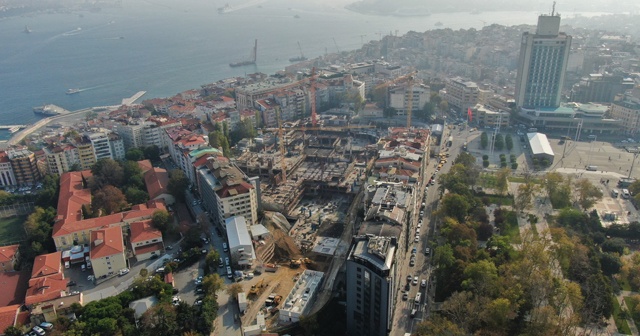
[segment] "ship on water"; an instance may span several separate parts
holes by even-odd
[[[17,130],[18,132],[20,128],[19,126],[15,126],[10,128],[9,127],[9,132],[12,134],[17,132]]]
[[[232,8],[228,3],[223,7],[218,8],[218,13],[221,14],[225,14],[231,11]]]
[[[77,88],[71,88],[73,89],[68,89],[66,92],[67,96],[68,95],[76,94],[81,92],[81,90]]]
[[[291,62],[299,62],[306,61],[307,59],[304,55],[302,51],[300,43],[298,41],[298,47],[300,52],[300,56],[293,57],[288,60]]]
[[[38,106],[33,108],[33,111],[35,114],[47,116],[56,116],[62,114],[64,114],[70,112],[58,106],[51,104],[45,104],[47,105]]]
[[[33,32],[32,31],[26,24],[25,27],[25,28],[23,32],[28,34],[29,33]]]
[[[228,64],[231,67],[237,67],[249,65],[254,65],[256,64],[257,56],[257,38],[255,41],[254,47],[252,51],[251,60],[242,61]]]

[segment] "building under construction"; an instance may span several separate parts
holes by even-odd
[[[375,156],[377,152],[378,131],[376,129],[341,126],[342,127],[290,128],[283,135],[283,150],[278,150],[280,138],[277,144],[269,148],[263,148],[259,151],[247,150],[236,159],[236,164],[250,176],[260,176],[261,180],[262,203],[265,210],[279,211],[288,217],[303,196],[316,197],[326,193],[349,195],[353,196],[358,192],[364,178],[367,165]],[[285,175],[281,173],[286,169]]]

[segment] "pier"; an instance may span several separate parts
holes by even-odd
[[[29,125],[0,125],[0,129],[7,130],[14,128],[23,129],[27,127]]]
[[[129,98],[122,99],[122,105],[129,106],[135,103],[135,101],[142,97],[145,93],[146,95],[146,91],[140,91],[138,92]]]

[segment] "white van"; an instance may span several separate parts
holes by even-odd
[[[630,198],[630,193],[628,189],[622,189],[622,197],[626,199]]]
[[[611,192],[611,196],[614,198],[617,198],[619,195],[619,191],[617,189],[613,189]]]
[[[599,166],[597,166],[590,165],[586,167],[586,170],[589,171],[597,171],[598,167]]]
[[[416,294],[415,301],[414,299],[415,304],[420,304],[421,296],[421,292],[419,292]]]

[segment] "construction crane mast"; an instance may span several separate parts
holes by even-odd
[[[407,128],[411,127],[412,114],[413,104],[413,88],[415,81],[415,77],[418,72],[414,71],[408,74],[397,78],[391,81],[378,85],[375,89],[383,88],[387,88],[391,85],[399,83],[404,82],[406,83],[407,97],[406,115],[407,117]]]
[[[312,127],[316,127],[317,122],[316,105],[316,69],[317,68],[313,67],[310,79],[310,97],[311,111],[311,115]]]
[[[281,110],[279,106],[277,106],[276,111],[278,126],[278,130],[279,146],[282,157],[280,164],[281,164],[281,171],[282,183],[286,182],[287,178],[287,167],[285,157],[284,133],[283,130],[282,125]]]

